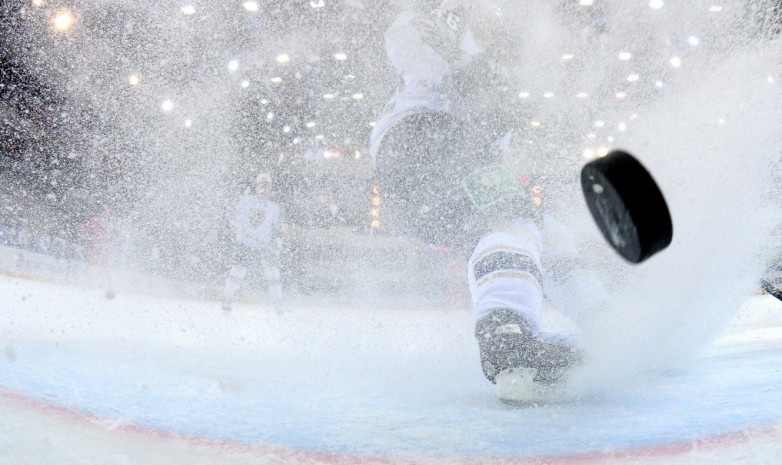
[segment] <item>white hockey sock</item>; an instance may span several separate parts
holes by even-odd
[[[233,301],[241,288],[247,273],[246,267],[235,265],[230,269],[225,285],[224,294],[224,300]]]
[[[477,320],[493,311],[500,309],[509,309],[525,317],[530,322],[532,332],[539,332],[543,299],[540,257],[542,242],[539,230],[531,220],[520,220],[492,232],[483,237],[474,250],[468,264],[468,280]]]
[[[282,299],[282,293],[281,278],[279,268],[275,266],[265,268],[264,273],[264,278],[266,279],[269,291],[271,297],[274,302],[280,302]]]

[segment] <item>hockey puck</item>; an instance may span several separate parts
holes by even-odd
[[[632,263],[640,263],[667,247],[672,242],[673,228],[668,207],[661,191],[647,170],[629,153],[622,151],[614,151],[603,157],[589,162],[581,170],[581,183],[584,196],[590,211],[602,234],[613,248],[624,258]]]

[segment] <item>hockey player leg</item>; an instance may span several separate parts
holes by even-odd
[[[567,227],[546,213],[543,217],[543,234],[544,244],[542,256],[543,274],[544,278],[543,283],[546,296],[559,311],[577,324],[583,319],[589,319],[595,312],[606,311],[613,308],[614,304],[602,281],[594,270],[588,267],[576,246],[575,241]]]
[[[542,241],[539,231],[532,220],[519,220],[490,232],[479,241],[468,263],[468,278],[477,318],[476,331],[484,374],[491,381],[497,384],[500,399],[509,403],[528,403],[540,401],[542,393],[563,379],[568,367],[577,361],[578,353],[569,345],[553,340],[542,332],[540,324],[543,299],[541,284],[540,257]]]
[[[227,277],[224,290],[222,308],[226,311],[230,311],[232,303],[237,299],[240,290],[247,273],[247,268],[240,265],[234,265],[230,270]]]
[[[277,266],[268,266],[264,268],[264,278],[267,283],[269,294],[271,298],[273,307],[278,314],[282,314],[282,287],[280,271]]]

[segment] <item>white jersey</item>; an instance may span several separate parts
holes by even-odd
[[[276,237],[281,214],[279,205],[270,200],[263,199],[256,195],[241,195],[235,207],[234,225],[237,241],[249,247],[264,247]]]
[[[436,10],[426,15],[408,11],[401,13],[385,34],[386,52],[392,64],[402,75],[405,86],[387,103],[384,113],[375,126],[370,139],[370,153],[375,157],[383,137],[392,126],[409,114],[423,112],[443,112],[457,116],[461,116],[460,98],[452,87],[448,85],[447,79],[453,68],[469,62],[472,57],[482,51],[470,30],[462,24],[461,18],[454,12]]]

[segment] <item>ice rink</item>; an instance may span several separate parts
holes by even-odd
[[[590,390],[573,387],[559,403],[531,408],[511,408],[500,403],[480,372],[469,311],[290,305],[281,315],[262,305],[240,305],[229,315],[222,313],[217,302],[150,297],[125,292],[108,301],[97,289],[74,288],[5,276],[0,281],[3,298],[0,385],[0,463],[11,464],[336,463],[568,463],[777,463],[782,457],[782,373],[782,303],[769,296],[749,296],[719,338],[683,358],[675,367],[635,375],[622,389]]]

